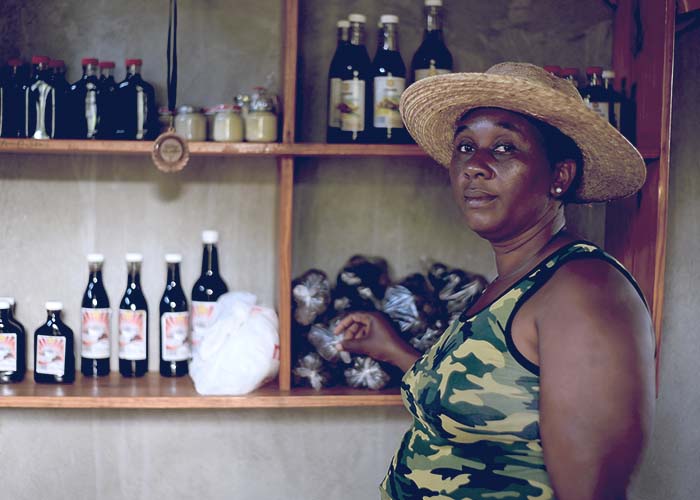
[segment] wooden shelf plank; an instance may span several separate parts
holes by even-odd
[[[0,408],[113,408],[136,409],[192,409],[340,407],[374,406],[401,406],[401,399],[397,388],[380,391],[359,390],[342,387],[328,389],[318,392],[308,388],[296,388],[289,391],[280,391],[276,384],[269,384],[250,394],[243,396],[202,396],[197,394],[190,377],[166,378],[150,371],[145,377],[133,379],[123,378],[117,372],[98,379],[85,378],[78,373],[74,384],[59,385],[34,383],[32,373],[27,373],[26,380],[19,384],[0,385]]]

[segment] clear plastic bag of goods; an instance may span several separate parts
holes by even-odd
[[[350,355],[347,351],[342,350],[342,346],[343,334],[335,335],[333,330],[339,319],[332,320],[330,325],[316,324],[312,326],[308,334],[308,340],[322,358],[328,361],[334,362],[340,360],[349,364],[351,360]]]
[[[217,301],[217,308],[209,327],[203,331],[203,337],[199,350],[190,363],[189,371],[197,392],[206,395],[241,395],[249,393],[275,378],[279,370],[279,333],[278,319],[274,310],[256,304],[257,298],[254,294],[243,292],[230,292],[221,296]]]
[[[379,362],[368,356],[354,356],[351,364],[344,372],[346,382],[350,387],[359,388],[366,388],[374,390],[379,390],[384,388],[391,381],[391,376],[384,370]]]
[[[315,269],[311,269],[296,279],[292,283],[292,290],[294,314],[294,319],[298,324],[306,326],[311,325],[317,321],[317,318],[325,313],[330,302],[331,296],[331,288],[327,275],[322,271]]]
[[[300,357],[296,365],[293,370],[294,386],[309,386],[316,390],[332,385],[333,377],[331,372],[319,354],[315,352],[310,352],[304,356]]]
[[[333,306],[336,312],[361,311],[368,311],[380,309],[385,290],[389,283],[388,265],[385,259],[378,257],[367,257],[359,255],[355,255],[348,260],[337,276],[336,285],[333,295]]]

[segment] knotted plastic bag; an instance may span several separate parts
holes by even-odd
[[[332,384],[332,375],[327,367],[318,353],[312,352],[302,357],[298,360],[297,364],[293,370],[294,380],[296,386],[301,386],[308,385],[317,391]]]
[[[331,291],[329,282],[326,274],[322,271],[315,269],[311,269],[292,282],[292,292],[294,304],[294,320],[301,325],[307,326],[313,324],[327,309],[330,302]]]
[[[352,364],[344,372],[347,384],[351,387],[358,388],[367,388],[375,390],[379,390],[385,387],[391,379],[390,375],[383,369],[379,362],[368,356],[354,356]]]
[[[189,372],[198,393],[208,395],[240,395],[249,393],[277,376],[279,369],[279,343],[278,320],[276,313],[272,309],[256,305],[257,296],[246,292],[231,292],[221,296],[218,300],[214,316],[208,328],[203,329],[203,338],[198,351],[190,363]]]
[[[342,350],[342,346],[343,334],[335,335],[333,330],[338,321],[336,317],[331,323],[329,327],[322,324],[316,324],[312,326],[308,334],[308,340],[313,346],[321,357],[328,361],[334,362],[340,359],[346,363],[350,363],[350,354],[346,351]]]

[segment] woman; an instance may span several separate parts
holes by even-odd
[[[498,276],[428,352],[421,356],[405,343],[381,314],[351,313],[335,329],[344,335],[343,348],[395,364],[406,372],[401,385],[404,402],[415,420],[401,444],[381,486],[382,498],[399,499],[624,499],[630,477],[638,462],[650,431],[654,404],[654,336],[648,311],[638,286],[618,262],[590,243],[582,242],[565,228],[564,203],[612,200],[635,193],[645,181],[645,165],[639,153],[611,126],[586,108],[573,85],[527,63],[502,63],[481,74],[454,74],[429,78],[412,85],[402,96],[401,112],[409,132],[432,157],[449,169],[453,194],[468,226],[492,245]]]

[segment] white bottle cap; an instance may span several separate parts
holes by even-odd
[[[45,303],[45,307],[47,311],[60,311],[64,308],[62,302],[58,301],[49,301]]]
[[[383,24],[398,24],[399,22],[399,17],[395,15],[381,15],[380,18],[380,23]]]
[[[350,26],[350,21],[346,20],[341,20],[337,21],[337,27],[340,28],[349,28]]]
[[[7,310],[11,308],[11,304],[8,301],[4,300],[0,300],[0,310]]]
[[[348,16],[348,21],[352,23],[366,23],[367,19],[365,15],[361,14],[353,13]]]
[[[4,297],[0,297],[0,301],[5,301],[9,303],[11,307],[15,305],[15,297],[5,296]]]
[[[219,236],[218,231],[212,230],[204,230],[202,233],[202,242],[205,244],[214,244],[218,243],[218,240]]]
[[[143,255],[140,253],[126,253],[125,258],[126,262],[131,263],[139,263],[143,261]]]
[[[87,255],[87,261],[90,263],[103,263],[104,261],[104,256],[103,254],[95,253],[90,253],[88,254]]]
[[[177,253],[167,253],[169,254],[165,254],[165,261],[170,264],[179,263],[182,261],[182,255]]]
[[[428,7],[435,6],[442,6],[443,4],[442,0],[425,0],[425,1],[424,5]]]
[[[607,79],[614,79],[615,77],[615,71],[611,70],[604,70],[602,73],[602,78]]]

